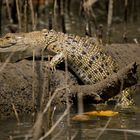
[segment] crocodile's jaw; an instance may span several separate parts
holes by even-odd
[[[16,38],[16,35],[12,34],[13,33],[9,33],[4,36],[5,37],[0,38],[0,48],[8,48],[16,44],[18,39],[19,38],[21,38],[17,36]]]
[[[34,31],[36,32],[26,33],[9,33],[4,36],[5,37],[0,38],[0,61],[5,61],[10,54],[13,53],[13,55],[14,59],[9,61],[11,61],[14,62],[24,58],[31,57],[33,56],[33,50],[37,50],[38,51],[37,53],[40,54],[39,52],[41,52],[42,49],[45,48],[45,38],[44,34],[40,31]]]

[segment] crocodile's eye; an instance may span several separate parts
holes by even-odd
[[[10,44],[15,44],[16,42],[16,36],[12,34],[8,33],[10,34],[8,34],[3,38],[8,41],[6,42]]]
[[[47,29],[43,29],[42,31],[45,36],[47,36],[49,31]]]
[[[43,35],[48,36],[48,33],[44,33],[43,31]]]
[[[10,36],[6,36],[5,39],[9,40],[11,37]]]

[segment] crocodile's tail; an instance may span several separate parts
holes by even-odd
[[[105,103],[109,104],[113,104],[114,106],[114,104],[121,108],[129,108],[135,105],[134,99],[132,97],[132,93],[131,95],[132,89],[130,88],[126,88],[125,90],[121,91],[121,93],[114,97],[110,99]]]
[[[122,91],[120,97],[121,95],[119,103],[117,104],[123,108],[129,108],[131,106],[135,105],[135,103],[132,97],[131,91],[132,92],[131,88],[126,88],[126,89]]]

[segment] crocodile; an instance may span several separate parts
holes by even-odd
[[[53,56],[50,62],[50,67],[55,70],[56,65],[63,61],[67,58],[67,62],[68,66],[83,83],[84,84],[94,84],[106,78],[119,70],[119,68],[117,64],[111,55],[104,51],[103,46],[99,42],[97,38],[81,37],[77,35],[67,34],[66,34],[52,30],[42,29],[44,30],[39,31],[35,31],[27,33],[9,33],[4,36],[5,37],[0,38],[0,51],[2,55],[5,52],[13,52],[13,54],[22,50],[22,53],[18,53],[14,59],[10,59],[10,60],[15,62],[21,60],[19,59],[27,58],[33,55],[33,49],[41,55],[43,51],[44,55],[49,55]],[[127,104],[128,105],[133,104],[133,100],[129,100],[130,98],[129,89],[122,91],[121,97],[123,104],[123,106]],[[1,60],[2,56],[0,56]]]

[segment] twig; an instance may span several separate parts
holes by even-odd
[[[84,110],[83,107],[84,109],[83,104],[83,93],[81,92],[77,95],[78,99],[78,114],[82,114],[84,111]]]
[[[128,20],[128,18],[127,20],[128,16],[128,0],[125,0],[125,6],[124,13],[125,11],[124,16],[124,20],[126,26]]]
[[[67,51],[65,50],[64,49],[65,53],[64,51],[65,57],[65,85],[67,86],[68,84],[68,64],[67,55]],[[69,140],[71,136],[70,127],[70,110],[68,110],[67,119],[67,126],[69,129],[70,130],[66,132],[68,132],[68,140]],[[69,91],[67,87],[66,88],[66,94],[65,92],[66,95],[66,99],[67,107],[68,109],[70,105],[69,100]],[[64,46],[64,48],[65,48],[65,47]]]
[[[78,133],[79,132],[75,132],[75,133],[71,138],[71,140],[74,140]]]
[[[46,105],[45,109],[44,109],[42,113],[41,111],[38,115],[38,117],[32,129],[33,131],[33,138],[34,140],[38,140],[40,138],[42,130],[41,131],[43,123],[43,118],[45,114],[48,110],[50,107],[52,101],[60,89],[61,90],[65,88],[64,86],[64,88],[60,88],[55,90],[55,91],[51,97]],[[31,133],[30,131],[29,134]]]
[[[15,116],[17,120],[18,124],[20,124],[20,120],[16,109],[14,104],[12,102],[11,104],[15,114]]]
[[[11,17],[10,9],[9,4],[9,0],[6,0],[6,4],[8,16],[10,23],[14,22],[13,21]]]
[[[29,138],[33,137],[30,135],[26,135],[23,134],[15,136],[10,136],[10,140],[19,139],[25,138],[25,139],[23,140],[29,140],[27,139],[26,138],[29,137],[27,138],[31,137]]]
[[[53,140],[57,139],[57,138],[64,130],[65,129],[61,129],[57,134],[55,134],[53,138],[50,139]]]
[[[33,50],[33,59],[32,64],[33,62],[32,67],[33,78],[32,87],[32,101],[33,113],[35,113],[35,50]]]
[[[106,131],[111,131],[124,132],[136,134],[140,134],[140,130],[136,130],[126,129],[118,129],[106,128]],[[104,128],[98,128],[95,130],[102,130]]]
[[[68,107],[61,116],[51,128],[48,132],[46,132],[44,136],[39,139],[40,140],[42,140],[49,136],[53,131],[56,127],[68,113],[70,108],[71,107]]]
[[[52,113],[51,114],[51,123],[53,126],[54,123],[53,122],[54,114],[56,110],[56,105],[53,109]]]
[[[40,112],[39,111],[36,122],[34,123],[33,130],[33,140],[38,140],[42,135],[42,131],[43,133],[42,129],[43,130],[42,128],[43,124],[43,120],[44,114]]]
[[[46,113],[48,109],[51,104],[52,101],[55,97],[58,92],[58,91],[62,90],[66,88],[66,86],[56,89],[50,99],[46,105],[45,110],[44,108],[43,114],[45,114]]]
[[[107,25],[107,29],[108,41],[110,43],[111,27],[112,22],[113,10],[113,0],[109,0],[108,13]]]
[[[0,37],[2,34],[2,10],[3,12],[2,8],[3,4],[2,6],[3,1],[1,0],[0,1]]]
[[[112,23],[113,9],[113,0],[109,0],[108,13],[108,21],[107,19],[108,31],[109,29],[110,28]]]
[[[35,13],[34,12],[32,0],[29,0],[30,10],[31,8],[31,13],[32,25],[32,29],[35,30],[36,29],[35,18]]]
[[[14,50],[13,53],[12,51],[8,57],[5,62],[0,69],[0,72],[2,72],[4,68],[5,68],[7,64],[10,60],[14,53]]]
[[[27,8],[28,4],[27,6],[27,0],[25,0],[24,11],[24,32],[27,32],[28,31],[28,27],[27,18],[28,20],[27,15]]]
[[[19,6],[19,0],[16,0],[16,7],[17,11],[18,21],[19,31],[21,31],[21,18]]]

